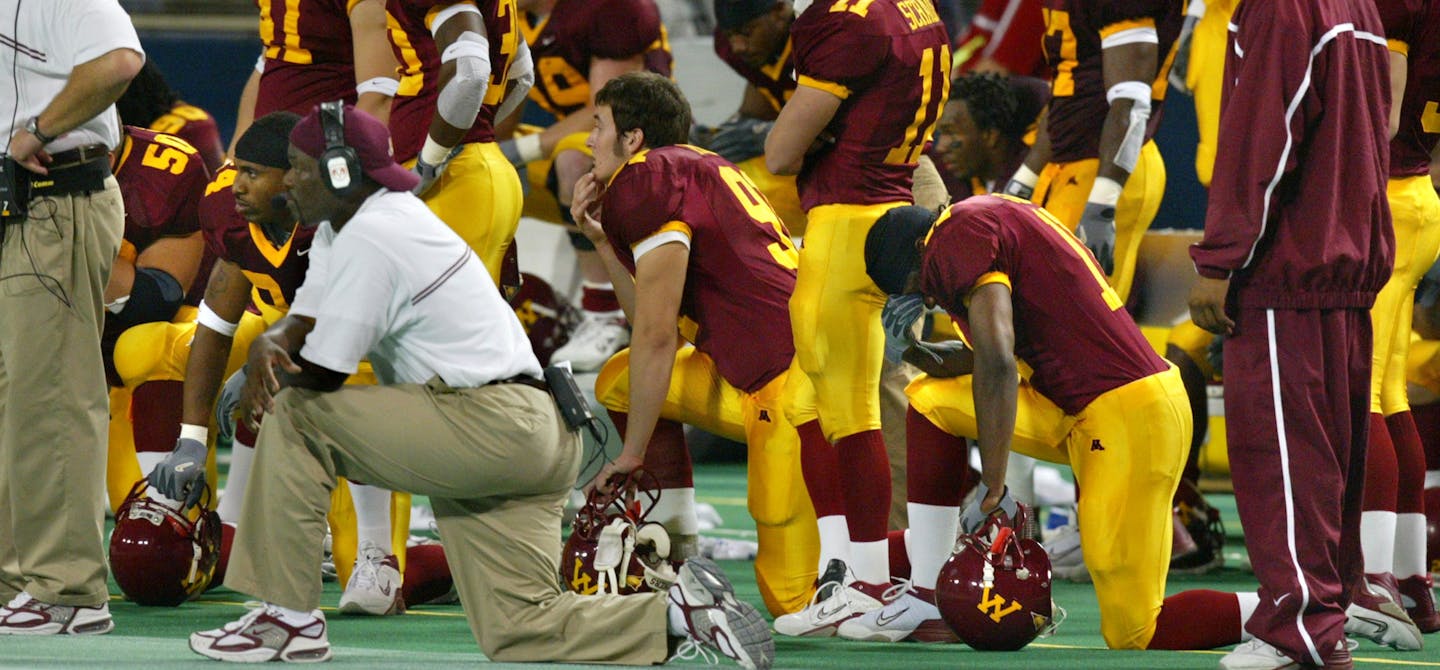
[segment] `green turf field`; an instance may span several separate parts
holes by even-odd
[[[1090,585],[1056,582],[1053,598],[1070,613],[1055,635],[1012,653],[980,653],[961,645],[938,645],[857,643],[832,639],[801,640],[778,638],[776,668],[852,669],[1035,668],[1054,670],[1153,668],[1214,668],[1222,652],[1121,652],[1105,650],[1099,633],[1097,605]],[[190,653],[185,639],[190,632],[219,626],[244,614],[244,595],[221,588],[177,609],[142,608],[123,601],[112,585],[112,608],[117,628],[109,635],[90,638],[0,638],[0,668],[215,668],[219,665]],[[477,648],[459,606],[422,607],[402,617],[373,618],[343,617],[333,614],[341,586],[327,582],[321,604],[331,614],[329,636],[335,652],[331,666],[365,668],[445,668],[484,663],[488,667],[528,667],[514,664],[489,664]],[[742,465],[710,465],[697,467],[696,484],[700,499],[715,505],[726,521],[717,534],[753,539],[753,528],[744,511],[744,471]],[[1227,569],[1203,578],[1172,579],[1170,592],[1202,587],[1223,590],[1253,590],[1253,576],[1239,566],[1246,562],[1231,497],[1221,495],[1211,500],[1225,511],[1230,541],[1226,549]],[[1425,641],[1434,647],[1418,653],[1399,653],[1364,642],[1355,654],[1357,668],[1440,667],[1440,635],[1432,635]],[[751,565],[745,562],[722,561],[741,597],[761,606]],[[703,660],[675,661],[676,666],[704,666]]]

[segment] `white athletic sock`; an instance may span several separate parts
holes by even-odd
[[[649,512],[646,520],[661,523],[671,535],[699,535],[699,523],[696,508],[694,487],[661,489],[659,497]]]
[[[217,512],[222,521],[232,524],[238,523],[242,505],[255,452],[253,445],[247,445],[235,440],[232,445],[232,451],[226,479],[224,493],[217,508]]]
[[[1393,512],[1385,511],[1363,511],[1360,530],[1361,544],[1364,556],[1364,572],[1370,574],[1391,572],[1395,558],[1395,548],[1397,515]]]
[[[844,562],[848,568],[850,564],[850,538],[846,519],[843,513],[819,518],[817,522],[819,528],[820,556],[819,571],[822,575],[831,559],[838,559]]]
[[[1235,594],[1238,601],[1240,612],[1240,621],[1242,642],[1251,641],[1254,636],[1247,631],[1245,627],[1251,617],[1257,608],[1259,603],[1258,593],[1254,592],[1239,592]]]
[[[1398,514],[1394,541],[1393,574],[1398,579],[1402,579],[1425,575],[1428,569],[1427,562],[1427,544],[1426,515],[1414,513]]]
[[[911,502],[907,505],[910,528],[905,541],[911,565],[911,581],[914,586],[933,590],[938,580],[938,573],[949,557],[954,546],[959,523],[959,507],[930,505]]]
[[[888,538],[875,541],[865,542],[850,541],[850,548],[852,561],[850,565],[852,573],[857,581],[873,584],[890,585]]]
[[[391,491],[378,487],[356,483],[352,481],[349,486],[356,517],[357,547],[369,541],[384,549],[387,554],[393,553],[391,547],[391,520],[390,513]]]
[[[306,625],[316,620],[316,618],[313,613],[300,611],[287,608],[271,603],[267,603],[268,608],[288,624],[297,627]]]

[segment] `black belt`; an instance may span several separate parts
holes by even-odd
[[[487,383],[486,385],[508,384],[518,384],[532,387],[547,393],[551,392],[548,385],[545,381],[524,374],[520,374],[506,379],[495,380]]]
[[[25,173],[28,178],[32,197],[86,193],[102,191],[105,187],[105,179],[111,175],[109,149],[102,144],[94,144],[60,152],[51,156],[51,163],[47,165],[48,175]]]

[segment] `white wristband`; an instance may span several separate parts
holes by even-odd
[[[197,323],[223,336],[232,337],[238,328],[238,323],[227,321],[216,313],[202,300],[198,310]]]
[[[1123,190],[1123,185],[1107,177],[1097,177],[1086,202],[1101,204],[1108,206],[1115,206]]]
[[[427,135],[425,142],[419,154],[421,160],[427,164],[433,166],[440,165],[445,159],[451,150],[451,147],[446,147],[438,143],[431,137]]]
[[[522,136],[515,139],[515,146],[518,153],[524,162],[532,162],[544,158],[544,153],[541,144],[541,133],[535,133],[528,135]]]
[[[1033,188],[1038,181],[1038,175],[1027,166],[1022,164],[1011,177],[1011,180],[1015,181],[1029,187]]]
[[[181,423],[179,438],[184,439],[188,438],[196,440],[204,444],[208,442],[208,427],[191,424]]]
[[[369,79],[359,83],[356,87],[356,92],[357,96],[372,92],[381,94],[386,96],[393,97],[398,93],[399,81],[389,77],[380,76]]]

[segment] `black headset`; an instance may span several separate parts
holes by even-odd
[[[322,180],[329,190],[338,197],[345,198],[359,191],[363,180],[363,172],[357,152],[346,144],[344,133],[344,102],[338,100],[320,103],[319,116],[326,147],[319,160],[319,166]]]

